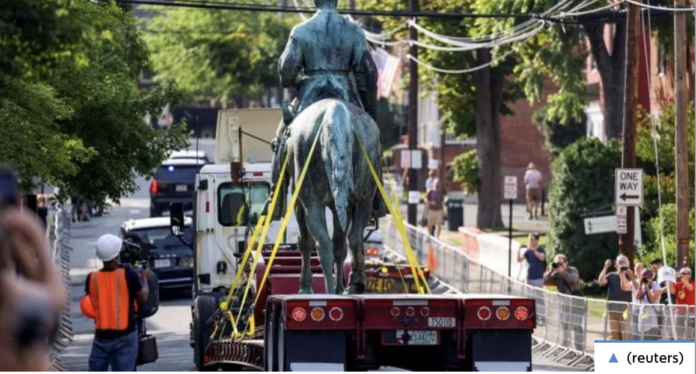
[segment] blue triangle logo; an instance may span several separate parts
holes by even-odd
[[[615,355],[616,354],[612,354],[611,359],[610,358],[609,363],[618,363],[618,361]]]

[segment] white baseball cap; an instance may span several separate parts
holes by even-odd
[[[96,244],[96,252],[97,256],[101,261],[106,262],[112,261],[118,257],[120,253],[122,246],[122,240],[118,237],[111,234],[106,234],[101,236],[98,240]]]

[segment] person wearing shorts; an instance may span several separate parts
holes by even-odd
[[[528,219],[538,219],[538,206],[541,200],[541,185],[542,177],[541,172],[537,170],[534,163],[530,163],[524,177],[524,181],[526,188],[526,198],[529,214]]]
[[[444,193],[440,187],[440,182],[437,178],[433,183],[433,188],[427,191],[426,195],[427,217],[427,223],[430,234],[439,237],[444,218]]]

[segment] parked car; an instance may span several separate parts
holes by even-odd
[[[151,200],[150,209],[150,217],[161,217],[165,211],[168,211],[171,203],[182,203],[185,211],[192,211],[193,207],[193,199],[194,187],[196,175],[203,166],[207,163],[205,158],[170,158],[164,162],[157,171],[151,181],[150,188],[150,196]]]
[[[140,243],[148,243],[155,247],[150,252],[148,263],[151,271],[157,274],[159,279],[160,289],[186,288],[190,289],[193,285],[194,273],[193,268],[194,264],[193,249],[185,244],[177,237],[171,235],[170,220],[167,216],[159,218],[134,219],[123,222],[118,236],[122,238],[136,234]],[[191,217],[185,217],[185,232],[182,239],[190,243],[193,235]]]

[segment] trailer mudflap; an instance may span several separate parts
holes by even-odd
[[[473,371],[520,372],[532,371],[532,330],[520,329],[515,330],[477,330],[469,332],[469,344],[471,351],[471,360],[473,367]],[[495,346],[495,350],[490,348]]]

